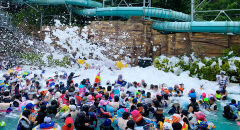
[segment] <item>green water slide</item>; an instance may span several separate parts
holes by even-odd
[[[240,22],[224,21],[212,21],[196,22],[198,21],[190,22],[163,22],[157,21],[152,24],[152,28],[157,30],[161,30],[169,32],[202,32],[219,33],[225,33],[225,34],[229,33],[236,34],[240,34]]]
[[[24,1],[29,4],[47,5],[59,5],[68,4],[84,7],[90,7],[88,8],[95,7],[102,7],[102,3],[96,2],[97,1],[87,0],[19,0],[21,4],[21,1]]]
[[[181,21],[190,21],[191,19],[189,15],[171,10],[167,9],[150,7],[108,7],[104,8],[87,9],[81,10],[73,10],[76,14],[88,16],[120,16],[124,17],[135,16],[142,16],[151,17],[160,18],[168,20]]]
[[[221,33],[225,33],[240,34],[240,22],[214,21],[201,21],[203,22],[198,21],[190,22],[190,16],[186,14],[168,9],[157,8],[151,7],[108,7],[102,8],[102,4],[98,2],[90,0],[23,0],[26,2],[30,4],[49,5],[54,5],[69,4],[77,6],[92,8],[94,9],[73,9],[73,12],[79,15],[88,16],[119,16],[123,17],[138,16],[142,16],[158,18],[164,19],[164,22],[159,21],[155,21],[152,25],[152,28],[158,30],[168,32],[200,32]],[[180,21],[178,22],[167,22],[168,20],[171,21]]]

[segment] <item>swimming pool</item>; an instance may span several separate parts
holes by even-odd
[[[216,112],[211,113],[206,111],[203,112],[206,114],[207,119],[215,124],[217,130],[239,130],[240,128],[237,124],[237,122],[235,121],[230,121],[224,118],[222,115],[224,105],[228,103],[231,100],[229,99],[230,100],[226,101],[217,102],[218,108],[219,109],[218,112],[214,113]],[[11,114],[5,117],[2,117],[1,120],[3,119],[6,123],[7,124],[6,127],[0,128],[2,130],[16,130],[17,125],[18,121],[18,114]],[[63,120],[57,119],[53,119],[54,121],[58,123],[62,126],[64,124]],[[98,122],[98,126],[99,126],[103,123],[104,119],[100,119]],[[164,115],[167,116],[167,114]],[[99,129],[99,128],[100,127],[96,128]]]

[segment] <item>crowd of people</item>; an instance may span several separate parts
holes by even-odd
[[[16,68],[16,70],[12,70],[5,74],[1,77],[0,84],[0,110],[6,110],[3,112],[10,113],[16,111],[21,112],[17,126],[17,130],[43,129],[82,130],[88,129],[91,130],[95,129],[106,130],[118,129],[122,130],[149,129],[179,130],[196,129],[204,130],[215,129],[214,124],[207,120],[204,113],[200,110],[205,109],[209,111],[218,111],[216,100],[225,100],[227,97],[226,87],[228,82],[223,73],[218,80],[220,88],[215,94],[210,94],[202,93],[199,98],[194,88],[191,89],[188,94],[190,102],[184,105],[177,100],[170,100],[171,97],[182,97],[184,92],[184,84],[180,83],[170,87],[165,84],[158,85],[148,84],[143,80],[139,82],[128,82],[124,80],[122,75],[119,75],[115,82],[111,83],[109,81],[105,84],[102,83],[100,73],[98,73],[93,83],[87,78],[80,81],[73,80],[77,77],[82,77],[79,75],[75,76],[75,73],[71,72],[70,74],[64,73],[58,75],[57,71],[53,77],[44,77],[44,69],[41,74],[34,74],[30,71],[26,71]],[[223,117],[234,120],[238,119],[236,112],[240,106],[233,99],[231,103],[224,107]],[[64,120],[64,125],[60,126],[58,123],[53,121],[53,119]]]

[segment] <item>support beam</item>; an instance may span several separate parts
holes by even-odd
[[[191,0],[191,22],[195,21],[194,20],[195,8],[195,0]]]
[[[213,10],[199,11],[194,11],[197,12],[203,12],[201,13],[213,12],[226,11],[224,12],[229,11],[240,11],[240,9],[227,9],[225,10]]]

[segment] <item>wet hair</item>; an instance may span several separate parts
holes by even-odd
[[[224,96],[223,95],[222,100],[227,100],[227,98],[228,97]]]
[[[30,110],[25,110],[22,112],[22,116],[24,116],[28,118],[28,117],[31,113]]]
[[[35,85],[39,86],[39,82],[37,81],[35,81],[34,84],[37,84]]]
[[[88,113],[90,107],[87,105],[82,105],[84,106],[80,109],[83,111],[87,113]]]
[[[127,128],[134,130],[135,125],[135,121],[134,120],[130,120],[127,122],[127,126],[126,129],[129,129]]]
[[[143,87],[146,88],[147,86],[146,82],[145,84],[144,82]]]
[[[169,96],[166,94],[164,94],[163,97],[165,100],[168,100]]]
[[[70,105],[75,105],[75,99],[71,99],[70,101]]]
[[[218,94],[220,94],[220,91],[218,90],[215,92]]]
[[[47,109],[45,105],[43,104],[41,105],[40,106],[40,110],[41,112],[45,112]]]
[[[122,114],[122,118],[126,120],[127,119],[129,118],[130,114],[131,113],[125,112]]]
[[[162,101],[162,97],[159,95],[156,96],[158,101],[161,102]]]
[[[55,87],[56,89],[56,87],[60,87],[59,84],[56,84]]]
[[[81,112],[79,113],[78,113],[76,118],[74,122],[74,126],[76,129],[81,128],[84,126],[81,126],[85,124],[87,120],[85,112]]]
[[[182,128],[182,127],[181,123],[172,123],[173,130],[181,130]]]
[[[154,85],[152,83],[150,86],[150,89],[154,89]]]
[[[66,90],[62,90],[62,94],[65,94]]]
[[[117,96],[115,96],[114,99],[115,102],[118,102],[119,101],[119,97]]]
[[[137,107],[134,105],[132,105],[130,109],[131,111],[136,110],[137,110]]]
[[[106,101],[107,100],[109,99],[109,93],[105,92],[107,93],[104,93],[104,97]]]
[[[87,91],[84,96],[88,96],[89,94]]]
[[[158,101],[157,100],[153,100],[153,103],[155,107],[160,107],[160,105]]]
[[[20,99],[22,97],[21,94],[16,94],[15,97],[16,99]]]
[[[231,102],[232,104],[236,104],[236,100],[234,99],[232,99]]]
[[[157,89],[158,89],[158,85],[155,85],[154,88]]]
[[[60,86],[60,88],[63,88],[64,87],[64,83],[61,83]]]
[[[111,91],[112,90],[112,86],[108,86],[107,89],[107,91]]]
[[[51,103],[51,105],[58,105],[57,101],[56,100],[52,100]]]
[[[4,94],[4,96],[9,96],[10,92],[9,94],[9,91],[5,91]]]
[[[68,126],[67,127],[69,128],[73,125],[70,123],[66,125]]]
[[[151,93],[149,92],[147,92],[147,98],[151,98]]]

